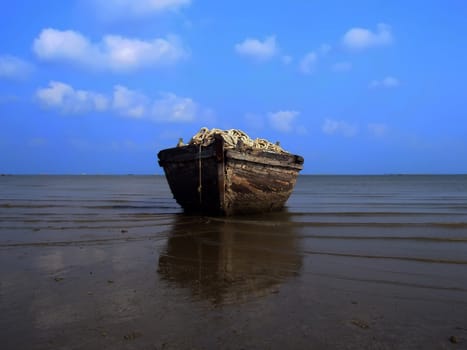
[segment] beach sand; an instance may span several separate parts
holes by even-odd
[[[29,198],[13,199],[13,194],[1,203],[0,250],[0,331],[3,349],[391,349],[467,349],[467,263],[464,216],[449,211],[449,218],[457,214],[454,226],[420,224],[420,216],[401,216],[395,223],[379,212],[378,216],[365,217],[365,225],[361,226],[361,216],[353,214],[327,216],[327,211],[304,214],[298,208],[304,204],[299,184],[297,197],[291,200],[289,211],[264,216],[224,219],[187,216],[178,211],[176,205],[159,202],[168,195],[165,188],[145,201],[133,197],[122,200],[104,196],[107,203],[85,201],[78,205],[76,198],[65,204],[65,199],[47,199],[47,203]],[[139,194],[137,186],[128,191]]]

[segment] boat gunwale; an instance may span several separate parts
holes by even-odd
[[[258,150],[249,150],[227,149],[223,148],[224,155],[223,160],[226,164],[231,160],[257,164],[265,166],[293,169],[299,171],[303,169],[303,157],[288,153],[280,153]],[[218,151],[216,147],[216,141],[207,146],[187,145],[186,146],[170,148],[162,150],[158,153],[159,165],[163,167],[168,163],[191,162],[209,158],[219,158]]]
[[[291,158],[287,160],[280,160],[269,158],[264,158],[265,154],[278,155],[274,153],[270,152],[263,152],[256,154],[245,153],[240,151],[232,150],[226,150],[226,156],[227,162],[231,160],[241,161],[249,163],[253,163],[261,165],[267,165],[267,166],[283,168],[298,170],[303,170],[303,163],[300,163],[300,156],[292,155],[286,155]]]

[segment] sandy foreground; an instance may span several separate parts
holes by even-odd
[[[0,194],[0,349],[383,349],[467,349],[467,190],[465,177],[305,177],[300,179],[286,211],[257,217],[221,218],[190,217],[182,214],[174,201],[163,177],[63,176],[1,177]]]
[[[465,287],[465,265],[440,264],[392,259],[372,259],[309,253],[300,249],[294,239],[280,237],[266,244],[261,237],[255,239],[241,234],[230,238],[209,230],[211,224],[206,223],[203,232],[189,230],[181,224],[167,234],[143,229],[132,233],[124,229],[103,235],[61,240],[51,236],[39,243],[31,238],[19,243],[3,243],[0,256],[1,287],[0,292],[0,330],[3,349],[311,349],[467,349],[467,291]]]

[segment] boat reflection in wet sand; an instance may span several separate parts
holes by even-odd
[[[186,212],[195,212],[213,215],[222,215],[249,214],[280,210],[292,193],[299,172],[303,167],[304,159],[300,156],[286,152],[277,144],[273,144],[266,140],[260,139],[253,140],[240,130],[223,130],[202,128],[200,132],[194,136],[188,145],[181,144],[177,147],[163,150],[158,153],[159,165],[163,167],[170,188],[174,197]]]
[[[298,240],[294,232],[292,224],[282,217],[288,213],[278,213],[275,219],[267,214],[258,219],[239,220],[216,218],[197,218],[184,215],[179,216],[171,231],[166,247],[159,257],[158,272],[162,279],[168,281],[169,285],[190,289],[194,299],[206,299],[215,304],[226,304],[239,302],[277,292],[280,285],[287,279],[297,275],[301,269],[302,259],[298,252]]]

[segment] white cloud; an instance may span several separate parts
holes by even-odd
[[[200,117],[208,117],[209,111],[201,109],[191,98],[178,96],[173,93],[160,93],[159,98],[151,99],[139,92],[132,90],[118,84],[114,89],[112,106],[117,113],[121,115],[136,118],[142,118],[155,121],[176,123],[185,122],[191,122]]]
[[[277,130],[283,132],[291,132],[293,129],[293,125],[296,118],[300,113],[298,111],[288,110],[280,111],[272,113],[269,113],[268,117],[272,127]]]
[[[324,57],[328,55],[332,48],[329,44],[322,44],[317,50],[308,52],[299,62],[299,70],[304,74],[310,74],[314,72],[317,64],[320,57]]]
[[[21,80],[27,78],[33,70],[33,66],[29,63],[17,57],[9,55],[0,55],[0,78],[17,79]]]
[[[304,56],[301,61],[299,67],[300,71],[305,74],[311,74],[314,70],[318,59],[318,55],[314,52],[310,52]]]
[[[151,99],[143,94],[120,85],[114,86],[113,103],[113,107],[120,115],[137,118],[143,118],[161,122],[191,122],[195,120],[199,111],[198,105],[190,98],[184,97],[180,97],[173,93],[161,93],[159,98]]]
[[[281,111],[266,113],[268,114],[246,113],[244,116],[244,120],[248,127],[252,129],[259,130],[263,130],[268,126],[272,129],[282,132],[289,133],[306,134],[307,132],[306,128],[301,125],[297,125],[297,118],[300,114],[300,111],[290,110],[279,110]]]
[[[63,31],[49,28],[43,30],[34,41],[33,49],[38,58],[48,61],[65,61],[97,69],[119,71],[128,71],[146,67],[160,66],[175,63],[188,56],[188,54],[177,37],[171,36],[149,40],[142,40],[134,38],[127,38],[115,35],[105,35],[101,41],[93,43],[79,32],[69,30]]]
[[[397,78],[390,76],[388,76],[381,80],[374,80],[370,82],[369,87],[372,88],[394,88],[399,86],[400,84],[399,80]]]
[[[246,56],[262,61],[270,59],[276,55],[279,50],[277,46],[275,36],[269,36],[263,41],[257,40],[259,39],[249,38],[245,39],[244,41],[235,45],[235,49],[238,54]]]
[[[69,30],[62,31],[49,28],[47,29],[43,29],[39,35],[34,41],[33,46],[33,50],[39,58],[47,60],[67,59],[71,60],[94,61],[95,57],[99,55],[98,48],[93,46],[84,36],[77,32]]]
[[[47,107],[55,109],[65,114],[76,114],[96,111],[100,112],[105,111],[111,112],[123,116],[138,119],[143,119],[161,122],[175,123],[192,122],[196,120],[211,121],[214,119],[213,112],[207,108],[202,108],[192,99],[188,97],[180,97],[173,93],[160,93],[158,98],[150,98],[141,92],[133,90],[121,85],[114,86],[113,93],[108,97],[102,94],[84,90],[77,90],[68,84],[52,81],[48,88],[37,89],[36,96],[41,104]]]
[[[347,137],[351,137],[357,134],[358,128],[354,125],[341,120],[338,120],[326,119],[322,127],[323,132],[329,135],[339,134]]]
[[[97,7],[98,14],[106,18],[113,19],[129,17],[145,17],[152,14],[156,14],[171,11],[176,11],[183,7],[187,7],[191,4],[191,0],[88,0],[92,7]]]
[[[113,68],[117,70],[137,68],[139,66],[148,66],[173,63],[183,58],[186,54],[178,39],[174,37],[168,37],[167,39],[159,38],[149,41],[144,41],[137,39],[130,39],[119,36],[106,36],[104,39],[104,45],[106,49],[104,51],[104,56]]]
[[[83,90],[75,90],[72,86],[56,81],[50,81],[49,87],[38,89],[36,92],[36,96],[42,105],[46,107],[58,109],[61,112],[67,114],[74,114],[92,111],[105,111],[108,107],[108,100],[104,95],[89,91]]]
[[[160,99],[156,99],[153,104],[152,109],[152,115],[155,119],[159,121],[174,122],[189,122],[194,121],[197,115],[198,111],[198,107],[196,103],[190,98],[180,97],[172,93],[163,93]]]
[[[391,28],[385,24],[381,23],[377,25],[377,29],[374,33],[370,29],[356,27],[349,29],[344,35],[342,39],[342,43],[346,48],[356,50],[364,49],[372,47],[383,46],[390,45],[393,41],[393,37],[391,32]]]
[[[141,118],[145,116],[148,112],[148,107],[149,103],[148,98],[144,95],[136,91],[131,90],[125,87],[120,85],[116,85],[113,92],[112,105],[113,109],[117,111],[120,115],[127,116],[137,118]]]
[[[332,67],[331,67],[334,72],[346,72],[351,70],[352,68],[352,64],[349,62],[344,61],[342,62],[338,62],[332,65]]]
[[[386,124],[382,123],[371,123],[367,125],[368,129],[368,130],[372,135],[376,137],[380,137],[384,136],[387,132],[388,131],[388,127]]]

